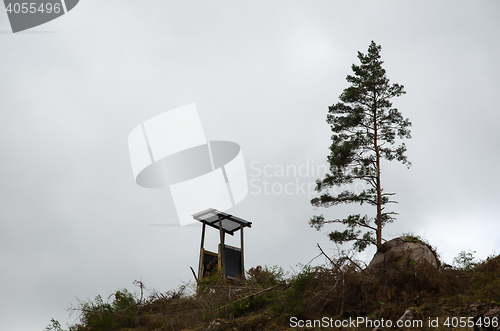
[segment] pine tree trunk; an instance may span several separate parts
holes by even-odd
[[[382,198],[380,178],[380,153],[378,143],[378,138],[377,115],[377,99],[376,91],[374,91],[374,103],[373,107],[374,117],[374,146],[376,157],[376,181],[377,203],[377,229],[376,233],[377,241],[377,248],[381,247],[382,219]]]

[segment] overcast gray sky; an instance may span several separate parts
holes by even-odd
[[[279,265],[290,271],[318,254],[316,242],[333,255],[334,246],[325,235],[333,226],[318,232],[307,225],[310,216],[321,213],[329,217],[342,217],[361,209],[354,205],[315,210],[309,202],[316,169],[325,164],[331,135],[325,121],[328,107],[337,102],[358,51],[366,52],[371,39],[382,46],[382,56],[390,81],[404,85],[407,93],[393,103],[413,123],[411,140],[407,141],[408,156],[414,165],[409,171],[399,163],[383,163],[383,187],[396,193],[398,220],[384,229],[385,239],[410,231],[429,239],[448,264],[462,250],[475,250],[480,259],[500,250],[499,211],[499,126],[500,48],[500,4],[496,1],[181,1],[83,0],[70,12],[52,22],[12,35],[6,12],[0,9],[0,137],[0,330],[42,330],[53,317],[63,323],[75,321],[64,309],[78,298],[106,297],[123,286],[134,291],[133,281],[141,279],[147,286],[164,292],[193,279],[190,269],[198,264],[200,227],[154,227],[149,224],[178,223],[170,192],[165,189],[145,189],[134,183],[126,139],[133,128],[157,114],[195,102],[207,139],[235,141],[241,146],[250,183],[248,196],[229,212],[254,223],[245,233],[245,267]],[[286,166],[304,169],[302,175],[272,173]],[[209,233],[207,248],[215,249],[217,233]],[[296,192],[279,194],[279,188],[287,184]],[[374,249],[360,255],[361,260],[370,261]]]

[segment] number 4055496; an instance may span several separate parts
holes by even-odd
[[[9,13],[39,13],[60,13],[61,9],[60,3],[54,3],[56,4],[48,3],[42,3],[39,5],[36,3],[9,3],[5,10]]]
[[[475,321],[473,317],[459,317],[461,318],[455,317],[451,317],[453,318],[447,317],[444,323],[445,326],[455,328],[459,326],[462,327],[472,327],[477,326],[481,327],[483,326],[487,328],[491,326],[495,328],[499,326],[499,321],[497,316],[492,318],[488,317],[481,317]]]

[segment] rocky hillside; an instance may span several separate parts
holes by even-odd
[[[387,257],[376,260],[388,262],[362,269],[361,263],[346,255],[328,259],[328,265],[312,268],[306,266],[296,275],[286,275],[280,267],[266,268],[259,267],[248,270],[247,280],[239,283],[224,281],[215,274],[209,279],[205,279],[197,286],[188,284],[167,293],[152,291],[146,296],[143,284],[138,282],[142,294],[132,294],[125,290],[116,291],[108,303],[98,296],[93,301],[81,302],[70,308],[80,315],[79,323],[69,328],[73,331],[125,330],[130,331],[163,330],[362,330],[387,329],[399,325],[401,329],[430,330],[500,330],[500,256],[492,257],[478,264],[466,263],[459,267],[443,266],[431,248],[432,256],[419,245],[431,247],[415,237],[407,236],[378,250]],[[63,330],[57,321],[53,320],[46,330]],[[414,249],[401,249],[404,243],[412,243],[406,246]],[[398,253],[392,247],[399,247]]]

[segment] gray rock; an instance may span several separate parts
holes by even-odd
[[[403,322],[409,320],[413,320],[413,312],[411,308],[410,308],[405,311],[405,312],[398,320],[398,322],[401,321]]]
[[[412,264],[419,264],[426,262],[437,268],[438,264],[435,256],[426,244],[414,237],[408,236],[402,236],[386,242],[380,246],[366,270],[368,272],[369,272],[381,269],[398,268],[404,268]]]

